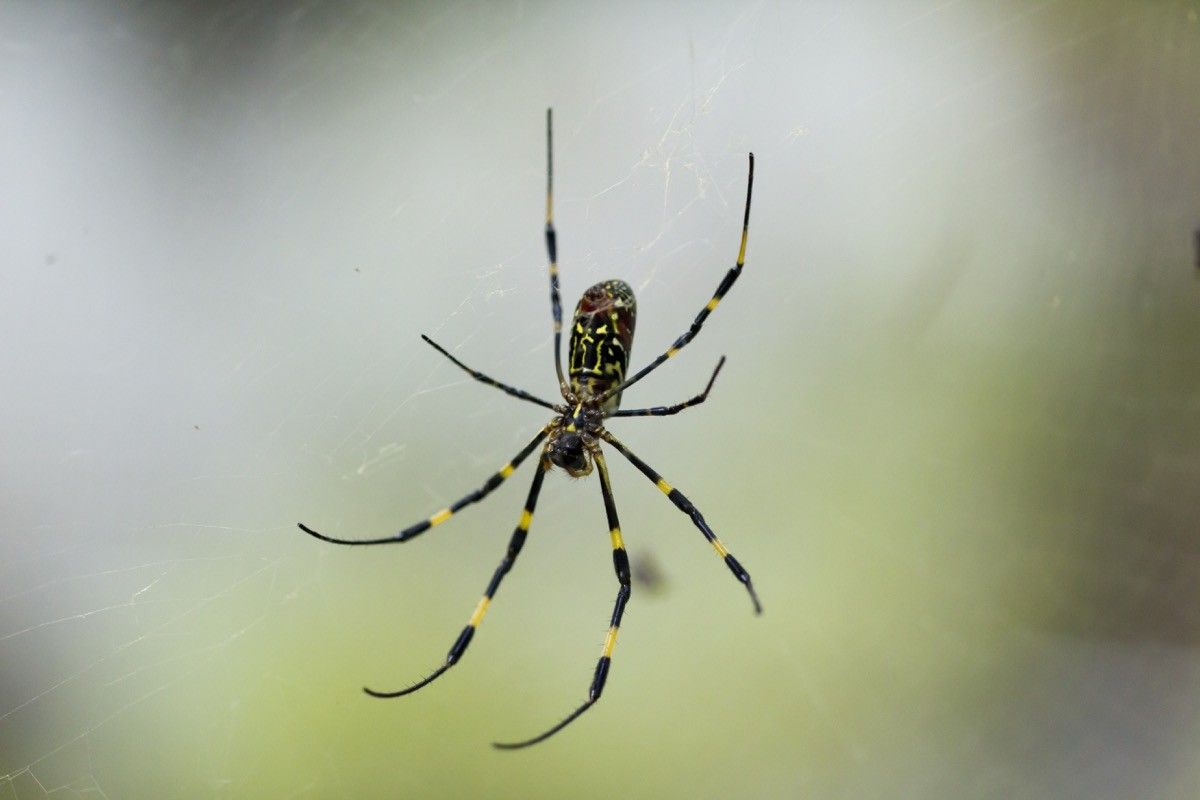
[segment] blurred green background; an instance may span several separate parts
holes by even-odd
[[[16,3],[0,5],[0,442],[0,798],[268,798],[449,797],[1194,798],[1200,795],[1200,315],[1200,3],[1055,2],[738,4]],[[359,687],[398,688],[439,664],[502,555],[529,480],[529,465],[486,502],[404,547],[340,548],[303,537],[297,519],[341,536],[377,536],[411,523],[479,484],[545,422],[545,412],[468,381],[417,338],[427,332],[473,366],[547,396],[554,390],[542,236],[545,106],[556,109],[556,194],[565,305],[597,280],[619,276],[637,289],[640,309],[633,361],[640,366],[683,331],[735,257],[748,149],[759,157],[747,271],[691,348],[625,395],[626,406],[676,402],[699,391],[720,354],[730,359],[708,403],[669,420],[616,420],[611,428],[694,501],[753,575],[767,611],[760,617],[687,519],[615,453],[610,462],[628,546],[663,572],[661,589],[635,586],[603,702],[555,739],[522,753],[494,753],[487,742],[535,735],[584,699],[616,589],[598,483],[550,475],[528,544],[461,665],[421,693],[387,703],[363,697]]]

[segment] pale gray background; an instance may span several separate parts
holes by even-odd
[[[914,797],[1193,798],[1200,794],[1200,416],[1195,230],[1200,223],[1200,3],[1063,2],[650,4],[3,3],[0,23],[0,797]],[[407,546],[353,550],[315,542],[294,529],[299,519],[344,536],[378,535],[417,520],[480,482],[531,436],[547,414],[468,381],[417,338],[426,331],[473,365],[542,394],[553,390],[542,222],[545,106],[558,118],[557,214],[566,305],[593,281],[620,276],[639,291],[637,365],[681,333],[735,257],[748,149],[759,168],[747,272],[693,346],[627,395],[628,404],[671,403],[699,390],[720,353],[730,359],[709,403],[670,420],[622,420],[612,427],[696,502],[753,574],[767,610],[761,619],[689,522],[618,456],[610,460],[629,548],[665,571],[663,591],[635,588],[604,701],[556,739],[526,753],[494,753],[487,742],[536,734],[583,699],[616,590],[597,482],[550,476],[528,545],[461,666],[416,696],[388,702],[365,699],[359,686],[399,687],[438,664],[500,558],[529,480],[528,467],[484,504]]]

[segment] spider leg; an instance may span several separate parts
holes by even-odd
[[[610,397],[619,393],[640,380],[683,349],[701,330],[703,323],[740,276],[745,261],[754,171],[754,155],[750,152],[746,200],[740,245],[736,263],[725,275],[712,297],[696,316],[689,329],[685,332],[663,353],[648,365],[623,382],[608,389],[595,399],[601,404]]]
[[[609,432],[605,431],[601,435],[603,439],[614,447],[648,478],[682,511],[686,513],[730,569],[733,574],[746,588],[750,595],[756,614],[760,614],[762,610],[761,604],[755,591],[748,573],[730,552],[711,529],[698,509],[679,490],[674,488],[668,483],[652,468],[633,453]]]
[[[493,598],[503,578],[511,569],[524,544],[545,475],[552,463],[543,455],[535,475],[520,519],[512,534],[506,553],[493,575],[472,615],[450,650],[444,663],[430,675],[415,684],[397,691],[381,692],[364,687],[364,692],[376,698],[389,698],[407,695],[427,685],[447,671],[459,661],[467,649]]]
[[[669,406],[659,406],[650,408],[619,410],[607,415],[611,417],[658,416],[674,415],[687,408],[702,403],[706,400],[715,380],[725,361],[725,357],[723,355],[718,362],[703,392],[681,403]]]
[[[404,542],[416,537],[430,528],[443,523],[464,507],[481,500],[502,484],[515,470],[526,457],[540,444],[547,434],[547,428],[543,428],[516,456],[490,477],[480,488],[473,491],[427,518],[406,528],[391,536],[373,539],[357,540],[335,538],[321,533],[299,522],[298,527],[306,533],[318,539],[336,544],[355,545],[371,545]]]
[[[545,240],[549,262],[550,296],[553,320],[555,369],[560,385],[560,390],[565,394],[568,388],[562,369],[561,346],[562,312],[559,285],[559,277],[557,259],[556,231],[553,222],[553,197],[552,188],[553,166],[552,131],[552,109],[548,108],[546,115],[547,159],[546,207]]]
[[[518,742],[492,744],[499,749],[520,749],[543,741],[564,728],[588,710],[600,697],[606,681],[619,628],[627,602],[631,593],[630,569],[628,556],[624,547],[606,463],[602,453],[597,449],[594,456],[600,477],[602,491],[612,544],[614,569],[620,585],[611,618],[610,627],[605,638],[601,656],[597,664],[586,701],[563,720],[546,731],[532,738]]]
[[[537,397],[522,389],[505,384],[467,366],[426,335],[422,334],[422,339],[457,366],[468,373],[474,379],[488,385],[499,389],[510,395],[536,404],[556,412],[561,410],[553,404]]]

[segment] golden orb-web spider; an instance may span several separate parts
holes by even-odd
[[[499,382],[467,366],[425,335],[422,339],[476,380],[553,411],[556,415],[519,453],[476,490],[425,519],[393,535],[379,539],[349,540],[330,537],[300,523],[301,530],[323,541],[349,545],[374,545],[407,541],[450,518],[461,509],[484,498],[508,478],[524,460],[545,440],[525,505],[506,552],[468,622],[452,646],[444,663],[425,679],[399,691],[381,692],[367,688],[363,690],[372,697],[389,698],[413,693],[442,675],[463,657],[504,576],[510,571],[524,544],[545,475],[555,465],[574,477],[587,476],[596,464],[611,538],[614,566],[619,585],[610,625],[586,701],[559,723],[533,738],[513,743],[493,743],[499,749],[519,749],[545,740],[579,717],[598,700],[605,685],[620,623],[631,592],[630,566],[622,537],[601,440],[611,445],[648,478],[682,511],[686,513],[749,593],[757,614],[762,610],[748,573],[726,548],[691,502],[603,427],[608,417],[669,416],[705,401],[724,362],[724,356],[718,362],[703,392],[677,405],[619,410],[621,393],[673,357],[697,335],[705,320],[740,276],[745,260],[755,157],[750,153],[743,225],[737,259],[688,330],[652,362],[629,378],[625,377],[636,320],[636,303],[631,287],[621,280],[608,280],[592,286],[582,295],[573,316],[567,382],[561,366],[561,309],[552,198],[553,168],[551,110],[547,110],[547,189],[545,239],[549,258],[550,298],[553,318],[555,367],[564,404],[552,404],[525,391]]]

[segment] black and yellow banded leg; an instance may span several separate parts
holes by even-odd
[[[676,414],[685,409],[699,404],[705,401],[725,361],[725,357],[723,355],[718,362],[703,392],[681,403],[669,406],[659,406],[648,408],[618,410],[608,416],[612,417],[655,416],[663,416]]]
[[[596,398],[601,404],[610,397],[618,394],[653,371],[684,348],[698,334],[707,318],[729,291],[740,275],[745,261],[754,171],[754,155],[750,152],[747,190],[742,231],[737,259],[734,267],[730,268],[718,286],[713,296],[697,315],[688,330],[684,333],[664,352],[648,365],[620,384],[610,388]]]
[[[612,655],[625,608],[631,594],[630,566],[627,552],[624,546],[607,467],[602,453],[597,450],[593,455],[599,474],[612,544],[614,569],[620,585],[618,591],[608,630],[589,690],[587,700],[566,718],[542,734],[524,741],[512,743],[493,743],[498,749],[518,749],[542,742],[564,728],[584,713],[600,698],[608,675]]]
[[[561,411],[554,404],[537,397],[524,390],[498,381],[482,373],[467,366],[426,335],[422,334],[421,338],[440,353],[476,380],[499,389],[513,396],[539,405],[554,411]]]
[[[548,108],[546,114],[547,165],[545,239],[549,263],[550,295],[553,323],[555,369],[562,393],[566,394],[568,387],[562,368],[561,350],[562,312],[559,283],[559,274],[557,262],[557,250],[556,231],[553,220],[553,159],[552,136],[552,109]]]
[[[347,545],[372,545],[405,542],[444,522],[464,507],[481,500],[502,484],[544,439],[547,434],[547,428],[543,428],[523,449],[498,471],[491,476],[480,488],[464,496],[454,503],[436,512],[425,519],[406,528],[391,536],[374,539],[356,540],[335,538],[321,533],[299,522],[298,527],[306,533],[318,539],[328,542]]]
[[[682,511],[687,514],[726,564],[734,576],[745,586],[753,602],[755,613],[761,613],[762,607],[748,573],[730,552],[711,529],[700,512],[679,490],[673,487],[657,472],[633,453],[606,430],[601,437],[619,451],[640,471],[648,478]]]
[[[431,674],[417,683],[398,691],[380,692],[364,687],[364,692],[376,698],[392,698],[409,694],[429,684],[447,671],[460,660],[470,643],[504,577],[511,569],[524,545],[546,472],[551,468],[551,462],[544,455],[535,474],[520,518],[512,534],[504,557],[494,572],[480,601],[447,655],[445,662]]]

